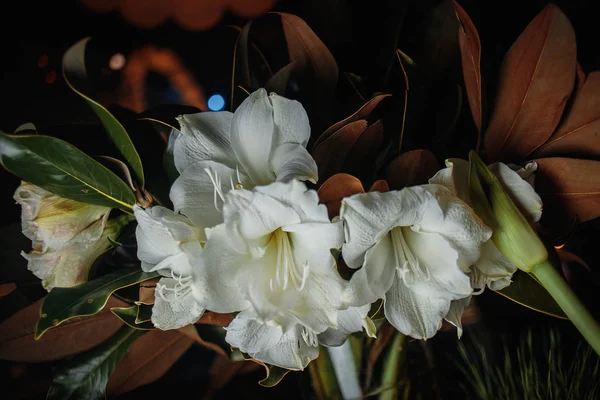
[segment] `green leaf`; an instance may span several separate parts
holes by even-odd
[[[135,302],[138,306],[137,313],[135,320],[135,324],[139,324],[143,322],[151,321],[151,319],[153,304],[147,304]]]
[[[387,390],[382,391],[379,396],[379,400],[390,400],[398,398],[398,391],[401,379],[401,370],[403,367],[406,355],[403,349],[406,337],[398,331],[395,336],[384,360],[381,383],[381,388],[387,388]]]
[[[70,144],[59,139],[42,135],[6,135],[0,131],[0,162],[9,171],[23,180],[30,182],[60,196],[85,203],[119,208],[129,212],[135,202],[135,197],[132,191],[117,175]]]
[[[281,381],[291,370],[268,364],[258,360],[254,359],[246,353],[240,352],[241,355],[244,360],[249,361],[255,362],[261,365],[265,368],[266,375],[265,378],[258,382],[260,386],[267,387],[273,387],[280,383]]]
[[[542,286],[529,274],[523,271],[517,271],[513,276],[511,285],[503,289],[495,292],[519,304],[539,312],[563,319],[568,319],[560,307],[543,286]]]
[[[112,372],[125,355],[133,342],[146,332],[124,326],[106,341],[92,349],[76,356],[70,360],[58,372],[55,376],[46,398],[50,400],[59,399],[105,399],[105,390],[107,382]]]
[[[311,385],[316,393],[316,397],[319,399],[342,399],[342,397],[335,372],[328,352],[326,347],[320,345],[319,356],[315,360],[308,365],[311,381]]]
[[[111,312],[124,322],[124,323],[132,328],[136,329],[147,330],[156,329],[151,321],[143,321],[137,322],[137,317],[140,305],[134,305],[129,307],[115,307],[111,308]]]
[[[41,306],[40,318],[36,326],[35,338],[38,339],[46,331],[52,327],[58,325],[71,318],[78,316],[94,315],[103,309],[112,293],[121,288],[127,287],[160,275],[156,272],[147,273],[137,269],[121,269],[81,285],[70,288],[55,288],[51,290]]]
[[[66,82],[72,90],[86,100],[86,101],[99,118],[106,131],[119,151],[132,168],[138,180],[141,187],[144,187],[144,174],[141,160],[136,150],[134,145],[122,124],[103,106],[91,98],[85,63],[85,55],[86,45],[90,39],[89,37],[81,40],[67,50],[63,57],[62,64],[64,78]]]

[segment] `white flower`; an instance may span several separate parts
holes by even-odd
[[[200,306],[191,293],[191,263],[199,257],[202,252],[202,244],[205,240],[203,230],[193,225],[187,218],[161,206],[155,206],[144,210],[136,205],[133,210],[138,223],[136,234],[138,249],[138,257],[141,261],[142,269],[147,272],[157,271],[163,276],[157,284],[152,312],[152,321],[155,327],[165,330],[179,328],[195,322],[202,316],[204,309]]]
[[[76,242],[83,243],[92,243],[97,241],[101,235],[111,209],[103,206],[92,205],[61,197],[31,183],[22,182],[15,192],[14,199],[22,206],[21,221],[23,234],[32,241],[33,249],[40,252],[59,250]]]
[[[526,218],[532,223],[540,221],[542,210],[542,202],[540,197],[533,188],[533,173],[537,168],[537,164],[533,162],[527,164],[524,168],[516,165],[507,165],[499,162],[487,166],[497,177],[507,192]],[[482,291],[486,285],[493,290],[500,290],[510,285],[512,276],[517,268],[505,258],[491,240],[483,246],[481,258],[475,264],[471,272],[471,276],[474,288]],[[445,161],[447,167],[441,170],[429,180],[430,183],[443,185],[448,188],[461,199],[471,205],[468,182],[469,168],[469,162],[461,159],[450,159]]]
[[[233,188],[242,186],[247,189],[277,181],[287,181],[291,179],[308,180],[314,183],[318,180],[316,163],[305,148],[310,136],[310,125],[305,111],[300,103],[274,94],[268,95],[264,89],[259,89],[250,95],[233,114],[227,111],[198,113],[179,117],[182,132],[173,131],[170,138],[169,148],[172,152],[174,164],[180,175],[171,188],[170,196],[176,212],[180,212],[189,217],[196,226],[212,227],[222,222],[221,207],[225,194]]]
[[[340,216],[344,224],[345,240],[342,250],[343,258],[352,269],[363,266],[354,273],[342,299],[347,305],[360,306],[382,298],[386,317],[400,332],[415,338],[431,338],[441,326],[442,319],[448,315],[452,301],[466,298],[472,294],[471,280],[467,274],[474,262],[479,259],[482,245],[491,237],[491,232],[474,213],[472,209],[441,185],[425,185],[382,193],[374,192],[354,195],[342,201]]]
[[[223,209],[224,223],[207,230],[208,240],[198,264],[193,269],[195,298],[208,309],[218,312],[241,311],[227,329],[227,342],[261,361],[293,370],[302,369],[318,355],[318,343],[336,345],[341,340],[334,330],[339,327],[347,334],[368,325],[367,315],[368,307],[350,311],[340,303],[345,281],[339,276],[330,249],[341,248],[343,237],[342,224],[329,222],[326,206],[318,204],[317,193],[296,180],[286,183],[276,182],[266,186],[257,186],[251,191],[243,189],[231,191],[226,196]]]
[[[124,224],[118,221],[107,221],[111,209],[107,207],[87,204],[61,197],[30,183],[22,182],[15,192],[14,198],[22,207],[21,221],[23,234],[32,241],[32,250],[29,254],[21,253],[28,261],[28,269],[41,279],[44,287],[49,290],[55,287],[70,287],[85,283],[94,260],[111,246],[107,238],[116,236]]]

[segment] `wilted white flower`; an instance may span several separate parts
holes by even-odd
[[[357,194],[343,200],[340,212],[345,231],[345,243],[342,249],[343,258],[351,268],[360,268],[353,275],[342,299],[347,305],[360,306],[383,298],[385,316],[393,326],[406,335],[416,338],[431,338],[441,326],[442,319],[449,316],[452,302],[469,297],[472,292],[470,279],[467,274],[474,262],[480,258],[482,245],[491,237],[491,230],[485,226],[470,207],[441,185],[424,185],[383,193],[372,192],[363,194]]]
[[[205,239],[203,229],[195,226],[187,218],[161,206],[155,206],[144,210],[136,205],[133,210],[138,224],[136,231],[138,250],[137,255],[141,262],[142,269],[147,272],[157,271],[163,276],[157,284],[155,292],[155,300],[152,311],[152,321],[156,328],[166,330],[179,328],[195,322],[202,316],[204,310],[193,297],[191,288],[192,280],[191,273],[192,269],[191,264],[200,256]]]
[[[369,307],[348,310],[340,301],[346,282],[339,276],[330,250],[341,248],[343,236],[341,223],[330,223],[325,205],[319,205],[317,193],[296,180],[286,183],[276,182],[266,186],[257,186],[252,191],[243,189],[231,191],[226,195],[223,209],[224,223],[207,230],[208,240],[198,263],[193,269],[195,298],[208,309],[218,312],[241,311],[227,329],[226,341],[258,360],[289,369],[301,370],[318,355],[318,344],[339,345],[350,332],[359,330],[365,325],[372,334],[372,326],[366,316]]]
[[[170,137],[169,149],[175,166],[180,175],[172,186],[170,195],[175,211],[187,215],[196,226],[212,227],[222,222],[221,209],[225,194],[231,189],[242,186],[247,189],[277,181],[287,181],[291,179],[308,180],[314,183],[318,180],[316,163],[305,148],[310,136],[310,127],[307,115],[300,103],[274,94],[268,95],[264,89],[259,89],[251,94],[233,113],[225,111],[200,113],[180,116],[181,133],[173,131]]]
[[[44,287],[49,290],[55,287],[70,287],[85,283],[94,260],[111,246],[108,237],[116,237],[126,222],[119,220],[107,221],[111,208],[88,204],[64,198],[30,183],[22,182],[15,192],[14,198],[22,208],[21,221],[23,234],[32,240],[32,250],[29,254],[21,253],[28,261],[28,269],[41,279]]]

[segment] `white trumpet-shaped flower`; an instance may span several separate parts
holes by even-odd
[[[198,226],[212,227],[222,222],[222,206],[226,192],[239,187],[250,189],[257,185],[263,185],[276,181],[287,181],[291,179],[308,180],[314,183],[318,180],[316,163],[305,148],[310,136],[310,126],[306,112],[300,103],[274,94],[268,95],[264,89],[259,89],[244,100],[234,113],[223,111],[183,115],[178,118],[182,131],[173,131],[170,136],[169,151],[175,167],[180,174],[172,186],[170,196],[176,212],[180,212],[187,216]]]
[[[335,345],[352,331],[360,330],[364,326],[372,328],[366,316],[369,307],[348,310],[340,301],[346,282],[339,276],[330,249],[340,249],[343,239],[342,224],[330,222],[325,205],[319,205],[317,193],[296,180],[286,183],[276,182],[266,186],[257,186],[252,191],[243,189],[231,191],[226,195],[223,210],[224,223],[207,230],[207,243],[193,270],[195,298],[208,309],[218,312],[240,312],[227,329],[226,341],[260,361],[295,370],[302,369],[317,356],[319,343]]]
[[[202,244],[205,240],[203,230],[193,225],[187,218],[161,206],[155,206],[144,210],[136,205],[133,210],[138,223],[136,234],[138,249],[137,255],[141,262],[142,269],[147,272],[157,271],[163,276],[157,284],[151,320],[156,327],[163,330],[176,329],[195,322],[200,318],[204,311],[192,295],[192,289],[191,264],[202,254]]]
[[[344,223],[345,241],[342,250],[343,258],[351,268],[360,268],[354,273],[342,298],[346,305],[360,306],[383,298],[385,317],[402,333],[415,338],[431,338],[441,326],[442,319],[450,314],[452,301],[463,299],[471,295],[472,289],[468,273],[472,264],[480,258],[482,245],[491,237],[491,230],[478,218],[470,207],[441,185],[425,185],[383,193],[372,192],[354,195],[341,201],[340,217]]]

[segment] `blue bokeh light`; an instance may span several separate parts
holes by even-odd
[[[208,101],[208,106],[210,110],[215,111],[219,111],[223,109],[225,105],[225,101],[223,97],[219,94],[215,94],[211,96],[210,97]]]

